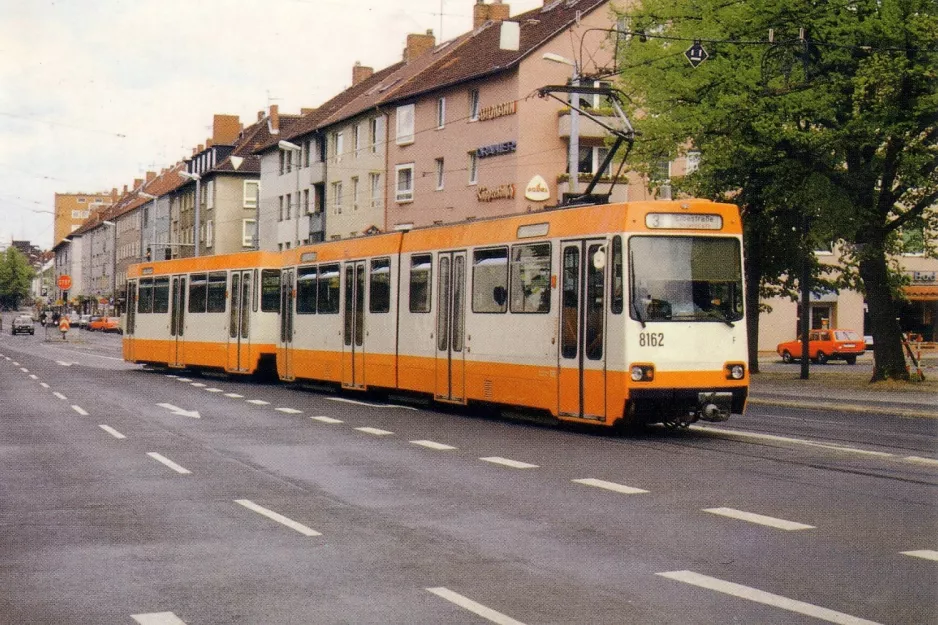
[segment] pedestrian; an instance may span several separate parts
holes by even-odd
[[[43,327],[46,327],[47,315],[47,313],[44,309],[40,314],[39,318],[40,322]]]
[[[59,324],[60,316],[58,311],[57,310],[53,312],[52,317],[52,324],[56,326]]]
[[[68,315],[62,315],[59,322],[59,329],[61,332],[63,341],[66,340],[66,335],[70,328],[70,323]]]

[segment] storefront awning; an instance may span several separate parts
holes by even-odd
[[[906,297],[911,301],[938,301],[938,285],[912,285],[903,287],[903,291]]]

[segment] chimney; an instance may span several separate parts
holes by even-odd
[[[360,62],[356,61],[352,71],[352,86],[354,86],[369,78],[373,75],[374,71],[372,67],[362,66]]]
[[[206,149],[208,149],[212,147],[214,145],[213,142],[212,138],[207,138],[206,141]]]
[[[407,43],[404,52],[403,59],[407,64],[428,51],[432,50],[435,45],[435,38],[432,29],[428,29],[424,35],[418,34],[409,34],[407,37]]]
[[[268,122],[269,130],[271,134],[279,134],[279,106],[276,104],[271,104],[269,107],[269,118]]]
[[[156,172],[148,171],[146,173],[146,182],[149,183],[156,178],[157,175]]]
[[[257,112],[257,122],[259,122],[263,120],[265,115],[264,111],[262,110]]]
[[[489,6],[489,14],[488,19],[497,22],[508,20],[510,16],[510,6],[507,4],[503,4],[502,0],[494,0],[493,4]]]
[[[127,195],[128,191],[128,188],[126,184],[123,187],[123,195]]]
[[[215,114],[213,120],[213,125],[212,142],[208,145],[233,145],[236,141],[241,130],[241,126],[239,116],[235,115],[231,115]],[[259,113],[259,120],[262,119],[262,113]]]
[[[143,183],[143,179],[134,179],[133,189],[137,189],[140,188]]]
[[[494,0],[493,4],[489,5],[485,4],[483,0],[477,0],[473,10],[473,30],[477,29],[484,25],[487,21],[500,22],[506,20],[510,17],[510,5],[503,4],[502,0]]]

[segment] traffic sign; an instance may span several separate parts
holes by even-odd
[[[71,278],[68,274],[64,274],[59,276],[57,280],[57,284],[58,288],[62,290],[67,290],[71,288],[72,282]]]
[[[702,46],[700,40],[695,40],[693,44],[689,49],[684,52],[685,56],[693,67],[696,68],[701,63],[708,58],[708,54]]]

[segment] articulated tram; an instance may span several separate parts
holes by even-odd
[[[742,228],[737,207],[698,199],[582,206],[320,243],[279,252],[256,252],[138,264],[129,269],[123,347],[125,360],[176,367],[217,369],[242,374],[274,369],[279,379],[327,382],[349,390],[390,390],[420,394],[448,403],[482,402],[544,410],[561,419],[607,425],[656,422],[685,425],[698,419],[721,421],[744,410],[749,380],[742,272]]]

